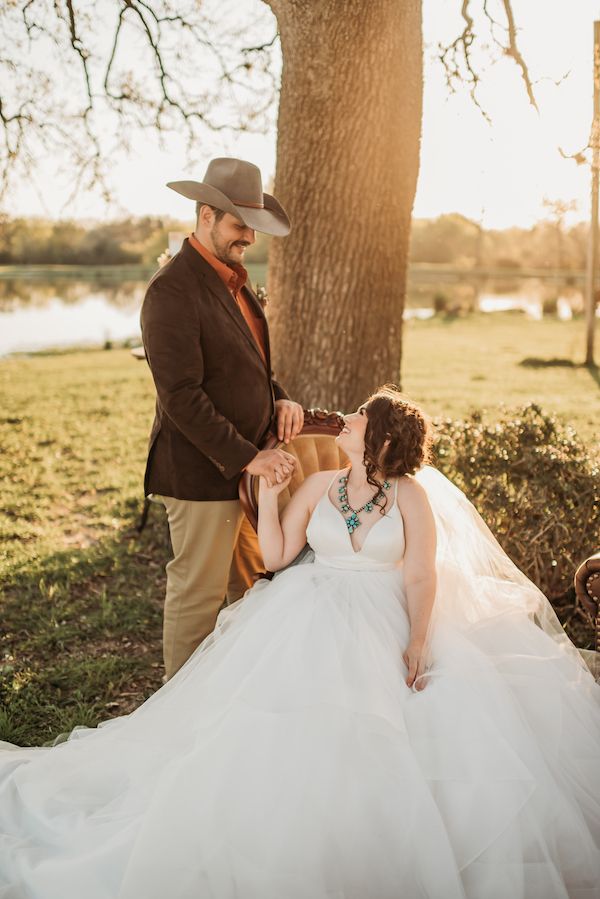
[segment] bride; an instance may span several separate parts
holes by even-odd
[[[314,474],[297,490],[279,521],[276,498],[287,482],[260,486],[259,538],[267,567],[278,572],[272,581],[262,580],[219,616],[216,628],[172,679],[132,714],[104,722],[98,729],[76,728],[67,741],[52,748],[19,748],[4,743],[0,752],[0,898],[9,899],[407,899],[598,899],[600,892],[600,688],[541,593],[508,559],[463,494],[427,463],[430,437],[423,413],[392,388],[382,388],[352,415],[337,439],[352,463],[347,469]],[[308,541],[311,550],[298,564],[287,567]]]

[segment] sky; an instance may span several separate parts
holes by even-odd
[[[543,199],[575,201],[578,208],[566,218],[569,224],[589,216],[590,168],[561,157],[559,149],[573,154],[588,144],[592,110],[592,56],[594,19],[600,19],[600,0],[513,0],[519,46],[528,63],[540,112],[530,106],[518,67],[491,47],[489,32],[480,12],[477,17],[485,46],[474,49],[474,59],[483,77],[478,97],[493,121],[490,127],[463,87],[451,94],[436,50],[440,41],[450,42],[462,31],[461,0],[424,0],[425,84],[420,174],[414,209],[415,217],[428,218],[455,211],[482,223],[486,228],[528,227],[549,215]],[[265,183],[274,175],[276,134],[274,127],[267,134],[205,135],[192,171],[187,164],[183,140],[173,135],[162,146],[153,134],[133,135],[131,157],[116,156],[111,167],[117,202],[108,208],[99,195],[81,195],[65,210],[64,203],[69,181],[56,172],[50,159],[39,165],[28,179],[12,186],[8,209],[13,214],[106,219],[125,214],[167,215],[180,220],[192,215],[190,203],[164,186],[166,181],[187,178],[200,180],[211,156],[234,155],[249,159],[260,165]],[[502,21],[501,3],[490,0],[490,11]],[[470,0],[473,13],[481,7],[481,0]]]

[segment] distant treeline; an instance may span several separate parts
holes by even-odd
[[[476,223],[459,214],[454,213],[441,216],[433,220],[417,219],[413,220],[410,261],[424,263],[442,263],[468,267],[519,269],[559,269],[580,270],[585,268],[589,227],[586,223],[579,223],[569,228],[565,227],[561,220],[544,220],[527,229],[516,227],[500,230],[485,230]]]
[[[543,221],[529,229],[484,230],[478,224],[459,214],[445,214],[435,219],[415,219],[412,224],[411,261],[418,263],[437,263],[467,267],[522,269],[583,269],[586,263],[587,225],[581,222],[567,229],[561,221]],[[46,220],[37,218],[12,218],[0,215],[0,265],[62,264],[85,265],[125,264],[154,266],[157,258],[166,248],[168,231],[188,231],[191,225],[162,217],[129,218],[108,223]],[[249,262],[267,262],[268,238],[258,233],[256,244],[249,250],[246,257]]]
[[[172,231],[186,233],[191,230],[191,222],[182,222],[163,217],[152,217],[130,218],[105,223],[70,220],[55,221],[38,218],[12,218],[0,215],[0,265],[67,265],[142,265],[155,268],[157,259],[168,246],[168,233]],[[245,258],[254,262],[266,261],[268,248],[265,236],[257,234],[257,241]]]

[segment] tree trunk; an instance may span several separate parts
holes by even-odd
[[[411,217],[418,173],[422,107],[422,59],[421,0],[270,0],[281,34],[283,69],[278,124],[277,165],[274,192],[292,218],[291,236],[272,240],[269,261],[269,313],[273,338],[275,372],[292,397],[305,405],[348,411],[358,406],[380,383],[400,380],[402,328]]]

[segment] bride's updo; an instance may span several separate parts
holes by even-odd
[[[368,419],[365,435],[365,445],[364,462],[367,474],[367,481],[374,486],[380,486],[375,476],[381,472],[387,481],[408,474],[413,474],[431,460],[432,430],[429,420],[419,406],[406,398],[397,386],[387,383],[372,394],[364,405]]]

